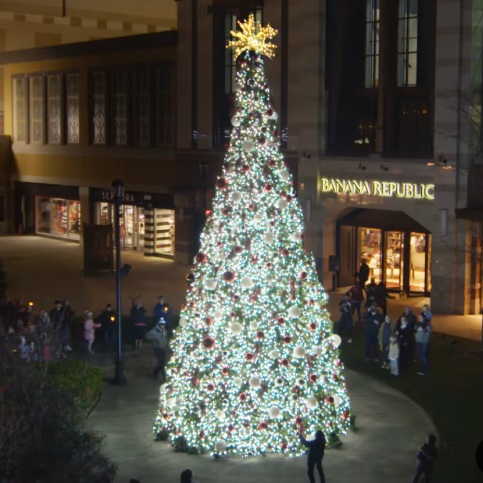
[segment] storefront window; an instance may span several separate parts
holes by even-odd
[[[174,255],[175,251],[175,214],[174,210],[160,209],[154,209],[154,216],[156,221],[155,234],[155,253],[163,255]]]
[[[377,283],[381,281],[381,230],[365,228],[360,228],[359,233],[360,239],[360,259],[366,259],[370,269],[370,278],[374,277]]]
[[[388,289],[393,288],[401,289],[403,285],[403,256],[402,258],[404,247],[404,233],[397,231],[388,231],[386,234],[386,244],[385,248],[386,266],[385,268],[386,272],[385,282]]]
[[[49,234],[55,236],[80,240],[80,201],[43,197],[37,197],[36,221],[37,233]]]
[[[425,291],[425,280],[426,272],[425,274],[426,262],[426,248],[427,238],[426,234],[420,233],[411,233],[410,242],[410,291]]]

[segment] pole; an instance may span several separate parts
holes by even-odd
[[[125,385],[127,382],[124,376],[123,370],[122,347],[121,306],[121,270],[120,229],[120,213],[121,197],[119,191],[117,190],[114,196],[115,216],[114,215],[115,227],[115,237],[116,259],[116,305],[118,324],[118,334],[117,353],[115,371],[115,376],[113,382],[116,385]]]

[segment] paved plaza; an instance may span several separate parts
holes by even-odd
[[[128,386],[114,387],[105,382],[100,403],[89,419],[89,425],[106,436],[106,451],[119,466],[118,482],[128,482],[130,478],[137,478],[143,483],[178,482],[180,472],[187,467],[192,469],[199,483],[272,482],[285,483],[306,482],[305,458],[289,458],[272,455],[246,459],[231,457],[216,461],[207,456],[192,456],[174,452],[168,443],[154,442],[151,430],[157,407],[159,385],[150,378],[154,360],[148,347],[139,352],[127,351],[125,363]],[[327,482],[346,482],[375,483],[385,481],[410,482],[415,466],[415,453],[427,433],[436,430],[428,416],[408,398],[381,382],[347,370],[348,388],[353,412],[356,416],[358,431],[351,431],[343,439],[343,448],[326,452],[325,465]],[[115,303],[115,280],[112,274],[84,277],[80,247],[76,244],[36,237],[0,237],[0,258],[7,273],[8,295],[11,299],[34,300],[37,307],[51,308],[54,298],[68,298],[78,314],[87,309],[98,311],[108,302]],[[137,252],[123,251],[123,263],[132,264],[131,274],[123,280],[123,312],[128,313],[130,306],[129,296],[141,295],[149,311],[159,295],[163,293],[176,312],[184,299],[188,269],[166,260],[144,257]],[[435,330],[449,334],[479,338],[481,317],[434,316]],[[389,300],[391,315],[396,316],[406,304],[419,308],[429,299],[423,298]],[[114,365],[111,355],[98,355],[93,361],[102,368],[107,379],[113,375]],[[330,309],[335,316],[343,290],[330,293]]]

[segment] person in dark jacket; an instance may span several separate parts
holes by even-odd
[[[320,430],[316,431],[316,436],[314,440],[308,441],[301,435],[299,435],[302,444],[309,448],[307,463],[308,468],[307,472],[310,482],[311,483],[315,483],[314,467],[316,467],[320,477],[321,483],[325,483],[325,476],[323,471],[322,462],[324,455],[326,444],[326,439],[324,433]]]
[[[420,477],[424,475],[426,483],[429,483],[431,474],[433,470],[435,463],[438,457],[438,450],[436,444],[437,439],[435,435],[429,434],[426,441],[420,448],[416,456],[417,458],[417,470],[414,478],[413,483],[417,483],[419,481]]]
[[[363,258],[361,261],[361,263],[358,274],[358,278],[362,289],[364,289],[368,279],[369,279],[370,269],[367,263],[367,260]]]
[[[376,304],[372,304],[364,314],[363,318],[365,325],[365,361],[370,361],[371,359],[375,362],[378,362],[378,340],[379,326],[384,322],[384,317],[377,309]]]
[[[369,284],[365,287],[366,293],[366,307],[370,307],[372,304],[376,302],[376,297],[377,285],[375,279],[376,278],[371,278],[371,280]]]
[[[400,352],[399,359],[399,368],[401,373],[408,371],[413,361],[414,355],[414,332],[415,328],[414,324],[408,321],[406,317],[402,317],[397,321],[395,333],[399,343]]]
[[[352,332],[353,328],[352,309],[352,305],[349,294],[347,292],[343,299],[339,303],[340,310],[341,316],[338,326],[338,333],[341,337],[345,334],[347,338],[347,342],[350,343],[352,342]]]
[[[101,324],[101,331],[103,342],[104,351],[108,351],[114,348],[116,344],[117,322],[116,314],[113,309],[111,304],[106,304],[104,309],[96,318],[96,322]]]
[[[432,333],[432,326],[430,320],[428,320],[424,313],[421,313],[418,318],[418,322],[415,329],[415,339],[417,348],[418,356],[420,363],[420,370],[418,371],[418,375],[427,375],[429,371],[429,355],[430,341]]]
[[[389,293],[384,283],[380,282],[377,286],[374,294],[376,303],[381,309],[384,317],[387,315],[387,299],[390,298],[394,298]]]
[[[154,324],[156,325],[162,317],[166,323],[166,327],[169,331],[170,327],[170,321],[172,313],[171,307],[166,303],[163,295],[159,295],[158,303],[154,306],[153,312],[154,316]]]
[[[150,330],[146,335],[146,340],[152,343],[153,351],[157,361],[156,365],[153,371],[153,378],[157,380],[160,372],[161,374],[161,383],[166,381],[165,365],[167,360],[168,340],[166,326],[164,319],[161,318],[158,322],[155,327]]]
[[[135,348],[142,348],[144,337],[145,330],[146,326],[145,314],[146,310],[143,306],[140,297],[138,297],[132,300],[131,314],[133,327],[133,332],[135,344]]]
[[[361,307],[364,300],[364,292],[360,282],[356,281],[354,285],[349,289],[348,293],[350,294],[352,306],[352,317],[354,314],[357,310],[358,319],[357,322],[360,323],[361,321]]]

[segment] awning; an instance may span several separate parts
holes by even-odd
[[[390,231],[415,232],[428,234],[432,233],[415,220],[402,211],[382,210],[357,208],[339,220],[338,221],[339,225],[362,227],[380,229]]]

